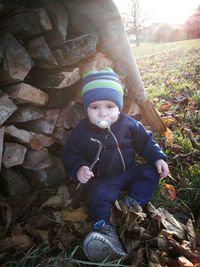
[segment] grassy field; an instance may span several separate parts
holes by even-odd
[[[172,50],[187,50],[192,48],[199,49],[200,47],[200,39],[196,39],[194,40],[189,40],[176,42],[164,43],[141,43],[139,47],[134,47],[133,45],[133,51],[136,58],[139,58],[147,56],[157,55],[157,54],[170,52]]]
[[[200,39],[195,40],[189,40],[177,42],[169,43],[158,44],[148,43],[143,44],[139,47],[133,47],[133,51],[135,55],[148,97],[152,100],[157,97],[166,97],[170,98],[171,94],[175,91],[180,91],[188,88],[192,91],[199,90],[194,82],[197,78],[200,71]],[[157,105],[157,101],[155,101],[155,105]]]

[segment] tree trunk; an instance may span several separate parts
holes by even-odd
[[[139,34],[137,29],[135,34],[136,38],[136,45],[138,48],[140,44],[139,39]]]

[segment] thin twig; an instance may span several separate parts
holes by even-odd
[[[94,160],[90,166],[89,168],[92,172],[93,168],[97,162],[98,162],[101,151],[103,147],[103,144],[98,140],[91,137],[90,139],[92,142],[96,142],[97,143],[99,147],[96,155]],[[79,183],[76,188],[76,191],[78,191],[78,190],[82,184],[82,183],[79,182]]]
[[[101,151],[103,147],[103,145],[99,140],[92,138],[89,139],[93,142],[96,142],[99,146],[96,156],[93,162],[90,166],[90,167],[91,172],[93,168],[97,162],[98,162]]]

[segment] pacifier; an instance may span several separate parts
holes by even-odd
[[[106,120],[100,120],[102,121],[98,121],[96,125],[100,128],[105,129],[109,127],[110,126],[110,122]]]

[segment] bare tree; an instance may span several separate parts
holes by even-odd
[[[128,34],[134,34],[136,39],[136,45],[139,46],[140,40],[139,42],[139,37],[142,32],[144,28],[144,21],[145,23],[148,19],[141,7],[140,2],[139,0],[130,0],[129,5],[128,11],[126,13],[122,14],[122,20],[123,18],[125,28]]]

